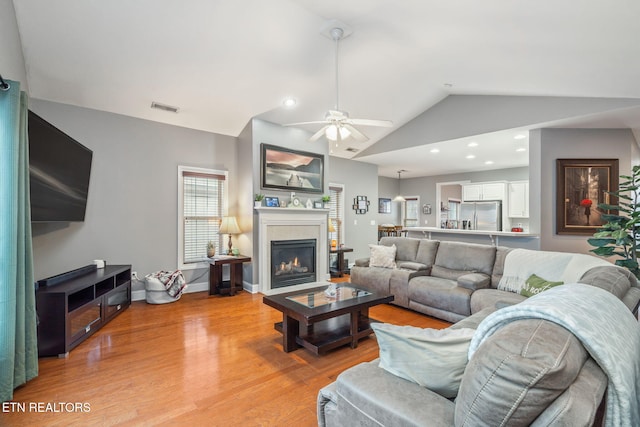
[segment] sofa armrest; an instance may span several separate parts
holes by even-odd
[[[317,399],[317,409],[318,427],[328,427],[327,418],[331,421],[332,416],[337,410],[338,397],[336,393],[336,384],[335,382],[328,385],[320,390]]]
[[[422,271],[431,269],[430,268],[430,267],[424,264],[416,262],[406,261],[397,261],[397,268],[402,269],[417,271]]]
[[[481,289],[489,288],[491,283],[491,278],[489,275],[482,273],[472,273],[460,276],[457,280],[457,286],[465,288],[473,291]]]
[[[370,258],[361,258],[355,260],[355,264],[353,265],[360,267],[369,267]]]

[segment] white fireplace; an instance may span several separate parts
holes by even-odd
[[[315,266],[317,281],[324,282],[330,279],[328,264],[328,209],[278,208],[259,207],[255,209],[258,213],[258,228],[259,268],[258,277],[261,292],[267,294],[282,292],[288,292],[318,286],[317,282],[298,284],[281,288],[272,288],[271,279],[271,271],[272,265],[275,261],[271,259],[271,241],[295,240],[304,239],[315,239],[317,243]]]

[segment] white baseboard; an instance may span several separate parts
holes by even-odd
[[[184,293],[190,293],[206,291],[207,293],[209,290],[209,286],[208,282],[200,282],[198,283],[194,283],[188,284],[187,288]],[[136,290],[132,291],[132,301],[137,301],[146,300],[146,293],[144,289],[140,290]],[[243,289],[248,292],[253,293],[258,293],[260,290],[260,284],[251,284],[247,282],[243,282]]]

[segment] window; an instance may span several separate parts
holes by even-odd
[[[403,227],[414,227],[419,226],[419,197],[406,197],[403,206]]]
[[[329,219],[333,224],[336,231],[329,234],[329,239],[336,240],[338,244],[344,242],[344,186],[339,184],[329,184],[330,206]]]
[[[227,193],[226,189],[227,179],[227,172],[214,170],[179,166],[178,171],[179,191],[178,245],[179,243],[178,258],[179,269],[203,268],[202,262],[206,257],[208,241],[213,242],[217,254],[221,253],[222,237],[219,233],[220,222],[226,211]]]
[[[449,212],[448,219],[453,220],[459,220],[459,214],[460,200],[448,198],[448,206]]]

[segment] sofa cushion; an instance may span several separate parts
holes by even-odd
[[[636,279],[630,271],[626,269],[613,266],[598,266],[590,269],[580,278],[579,282],[599,287],[608,291],[622,300],[631,286],[635,285]]]
[[[467,273],[478,272],[491,275],[495,260],[496,248],[492,246],[467,243],[446,241],[439,244],[432,273],[436,277],[455,279],[461,275]],[[458,272],[462,273],[455,276]]]
[[[390,293],[390,279],[392,274],[395,270],[393,269],[377,267],[363,267],[355,266],[351,268],[350,275],[351,275],[350,279],[351,283],[359,288],[365,289],[374,292],[378,292],[388,294]]]
[[[416,262],[404,261],[398,261],[396,264],[397,268],[402,269],[404,269],[416,271],[429,270],[430,267],[424,264]]]
[[[395,245],[397,249],[396,258],[397,260],[410,261],[416,261],[416,257],[420,243],[420,239],[401,237],[396,237],[390,236],[381,238],[379,244],[385,246],[390,246]]]
[[[453,425],[454,406],[453,402],[425,388],[393,375],[378,367],[378,360],[359,364],[342,372],[336,379],[336,391],[339,400],[340,410],[346,412],[345,416],[341,417],[342,425],[413,426],[425,425],[428,421],[430,426],[449,426]]]
[[[519,294],[497,290],[497,289],[490,288],[488,289],[481,289],[474,292],[471,296],[470,305],[471,313],[474,314],[488,307],[497,308],[501,308],[507,306],[516,304],[525,300],[527,298]]]
[[[394,245],[390,246],[378,245],[369,244],[370,252],[370,267],[396,268],[395,256],[396,258],[396,246]]]
[[[473,291],[458,286],[456,281],[430,276],[422,276],[411,279],[409,283],[409,299],[413,301],[440,309],[466,316],[470,315],[470,298]]]
[[[456,403],[455,426],[492,425],[529,425],[559,396],[575,381],[588,357],[587,353],[576,337],[563,327],[545,320],[535,319],[529,319],[512,322],[500,329],[481,345],[468,363],[460,388]]]
[[[537,294],[556,286],[562,285],[564,282],[560,281],[552,282],[553,281],[548,281],[534,274],[533,273],[526,281],[523,287],[520,292],[521,296],[530,297]]]
[[[416,262],[419,262],[428,266],[432,266],[435,261],[436,255],[440,242],[436,240],[430,240],[422,239],[421,238],[416,257]]]
[[[472,290],[484,289],[489,287],[491,282],[491,278],[487,275],[482,273],[472,273],[470,274],[466,274],[462,276],[458,277],[457,282],[458,286],[464,287],[464,288]]]
[[[498,246],[496,249],[496,255],[494,265],[491,276],[491,288],[497,288],[504,271],[504,265],[505,259],[508,253],[514,249],[512,248]]]
[[[445,397],[451,398],[456,396],[467,362],[468,349],[475,330],[470,328],[448,329],[427,329],[410,326],[401,326],[384,323],[373,323],[371,326],[375,333],[379,346],[380,362],[379,366],[391,373],[427,388]]]

